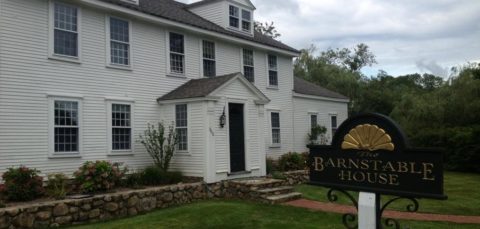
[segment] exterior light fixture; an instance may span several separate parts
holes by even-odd
[[[225,108],[224,106],[223,112],[219,119],[221,129],[222,128],[225,126],[226,122]]]

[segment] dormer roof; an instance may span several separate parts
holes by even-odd
[[[236,32],[230,31],[212,22],[207,20],[188,10],[189,5],[174,1],[175,0],[140,0],[138,5],[133,4],[120,0],[99,0],[101,1],[121,6],[126,8],[169,20],[209,31],[218,33],[242,39],[264,45],[294,53],[299,54],[299,51],[272,38],[255,31],[253,36],[244,35]],[[207,0],[211,2],[216,0]]]
[[[196,7],[197,6],[206,5],[217,2],[222,1],[228,1],[226,0],[200,0],[202,1],[195,2],[188,5],[188,8]],[[233,2],[248,6],[250,8],[255,10],[256,9],[252,2],[249,0],[240,0],[238,1],[233,1]]]

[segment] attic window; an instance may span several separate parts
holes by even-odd
[[[242,29],[243,31],[250,32],[251,30],[251,12],[246,10],[242,10]]]
[[[229,7],[229,24],[230,26],[235,28],[239,28],[239,8],[231,5]]]

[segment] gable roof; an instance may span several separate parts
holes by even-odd
[[[140,0],[138,5],[129,3],[121,0],[100,0],[100,1],[109,3],[124,7],[133,10],[184,24],[234,37],[254,42],[260,44],[265,45],[287,51],[297,53],[299,53],[299,51],[272,38],[255,31],[253,37],[230,31],[188,10],[189,5],[174,1],[175,0]]]
[[[237,79],[241,81],[259,97],[262,102],[268,103],[270,100],[257,88],[250,82],[240,73],[233,73],[231,74],[209,78],[193,79],[182,85],[170,92],[157,99],[157,101],[179,100],[182,99],[203,98],[210,95],[223,86],[235,79]]]
[[[310,95],[323,97],[337,99],[349,100],[349,98],[341,94],[327,89],[311,82],[309,82],[305,80],[298,77],[294,77],[294,92],[305,95]]]

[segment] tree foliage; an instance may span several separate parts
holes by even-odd
[[[169,126],[167,130],[164,125],[161,121],[157,126],[149,124],[147,128],[144,132],[144,135],[140,135],[140,141],[145,147],[147,151],[154,161],[155,165],[165,172],[167,172],[176,147],[178,143],[177,135],[174,129],[173,125]]]
[[[254,30],[264,35],[271,37],[271,38],[276,39],[280,37],[281,35],[277,30],[275,26],[273,21],[271,22],[263,22],[255,21],[254,24]]]

